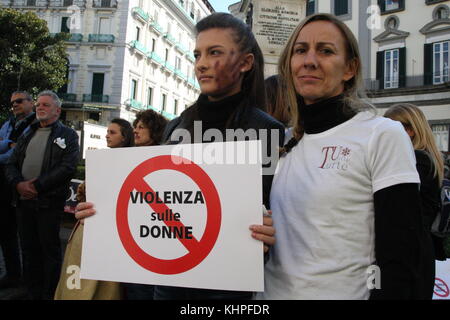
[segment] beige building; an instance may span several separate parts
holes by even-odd
[[[0,6],[34,12],[47,22],[50,33],[70,32],[70,38],[67,42],[68,60],[68,84],[58,92],[63,99],[63,120],[80,130],[84,121],[105,125],[114,117],[121,117],[130,121],[134,120],[136,112],[150,108],[158,111],[170,119],[177,116],[188,106],[195,101],[200,91],[194,75],[194,59],[192,52],[195,43],[194,28],[197,21],[211,13],[213,9],[207,0],[0,0]]]
[[[409,102],[418,105],[424,112],[431,125],[441,150],[449,152],[450,104],[449,54],[450,36],[450,1],[446,0],[298,0],[264,1],[243,0],[230,6],[230,12],[244,20],[251,26],[263,50],[267,64],[266,69],[266,76],[276,73],[277,60],[287,31],[286,26],[297,18],[302,19],[307,15],[319,12],[335,14],[350,27],[357,39],[363,60],[363,74],[369,99],[378,109],[382,115],[388,106],[397,102]],[[291,11],[297,10],[298,16]],[[270,42],[271,37],[275,40]]]

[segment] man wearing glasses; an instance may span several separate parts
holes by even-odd
[[[31,299],[53,299],[54,294],[59,278],[62,260],[59,234],[60,222],[69,190],[70,181],[75,172],[79,157],[78,135],[74,130],[63,125],[59,120],[61,109],[61,101],[53,91],[43,91],[38,96],[36,104],[36,120],[18,141],[6,167],[6,177],[14,191],[13,202],[16,206],[18,222],[24,265],[24,279]]]
[[[15,211],[11,204],[12,196],[12,189],[6,182],[4,174],[5,165],[12,153],[18,139],[26,129],[27,131],[30,124],[35,118],[35,114],[33,111],[33,102],[30,94],[24,91],[16,91],[11,96],[10,105],[12,114],[11,118],[4,123],[0,130],[0,203],[3,209],[0,218],[0,245],[4,258],[6,271],[6,275],[0,279],[0,289],[18,287],[20,283],[21,272],[21,268]]]

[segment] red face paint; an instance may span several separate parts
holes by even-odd
[[[197,37],[195,53],[196,58],[195,71],[202,93],[208,96],[210,100],[219,100],[237,93],[241,90],[243,74],[241,71],[244,55],[239,54],[238,45],[235,43],[231,29],[219,29],[215,28],[201,32]]]

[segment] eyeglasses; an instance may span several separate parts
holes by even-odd
[[[15,103],[20,104],[25,100],[29,101],[29,99],[24,98],[21,98],[14,100],[10,102],[10,105],[13,106],[14,104]]]

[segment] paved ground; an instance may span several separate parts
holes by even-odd
[[[0,289],[0,300],[26,300],[26,293],[24,287],[15,288]],[[60,232],[60,236],[62,247],[62,255],[63,257],[68,238],[71,232],[72,228],[71,229],[72,223],[67,221],[63,223]],[[4,276],[5,269],[4,262],[1,250],[0,251],[0,278]]]

